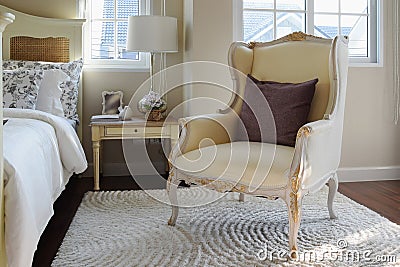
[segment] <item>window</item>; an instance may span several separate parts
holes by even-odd
[[[243,0],[243,19],[242,24],[243,34],[243,38],[246,42],[253,41],[270,41],[295,31],[301,31],[318,36],[328,38],[332,38],[338,34],[349,36],[349,55],[352,62],[365,62],[374,63],[378,62],[378,4],[379,0]]]
[[[86,13],[87,22],[85,26],[84,53],[85,63],[89,65],[106,66],[132,67],[143,68],[148,65],[148,59],[145,54],[137,52],[129,52],[125,50],[128,22],[128,17],[136,15],[146,14],[146,0],[90,0],[87,2]]]

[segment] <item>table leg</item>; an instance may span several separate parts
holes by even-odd
[[[174,148],[177,144],[179,140],[179,126],[177,125],[173,125],[175,126],[171,126],[170,131],[170,153],[172,152]],[[168,168],[172,167],[168,160]],[[168,159],[170,155],[171,154],[168,154]]]
[[[92,142],[93,150],[93,161],[94,179],[94,190],[96,191],[100,190],[99,181],[99,172],[100,158],[100,154],[101,142],[99,141],[94,141]]]
[[[103,148],[102,144],[100,144],[99,153],[99,172],[101,176],[103,173],[103,163],[102,165],[103,157]]]
[[[166,159],[166,161],[165,170],[167,174],[169,171],[169,163],[168,159],[171,151],[171,139],[167,138],[163,138],[165,139],[161,139],[163,143],[162,144],[163,150],[164,148],[164,152]]]

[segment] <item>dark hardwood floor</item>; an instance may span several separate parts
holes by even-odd
[[[59,247],[78,208],[85,193],[93,189],[93,178],[86,178],[72,177],[61,195],[54,204],[54,209],[55,213],[48,224],[39,242],[34,258],[32,266],[43,267],[50,266],[52,261],[56,254]],[[100,179],[101,189],[106,191],[113,190],[138,190],[140,188],[131,177],[107,177]]]
[[[84,178],[72,177],[66,188],[54,205],[55,213],[41,237],[33,262],[33,266],[43,267],[50,266],[65,235],[78,207],[85,192],[92,190],[93,186],[93,182],[91,178]],[[367,207],[377,212],[395,223],[400,224],[400,180],[395,181],[364,182],[348,183],[340,183],[339,188],[339,192]],[[139,190],[140,188],[131,177],[107,177],[101,179],[101,186],[102,190]]]
[[[390,181],[366,182],[339,183],[339,192],[343,194],[357,202],[371,209],[395,223],[400,224],[400,180],[394,180]]]

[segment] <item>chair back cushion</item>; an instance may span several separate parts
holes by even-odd
[[[255,43],[254,47],[248,47],[238,46],[231,55],[231,64],[233,68],[237,69],[246,75],[250,74],[258,80],[282,82],[283,83],[300,83],[318,78],[319,81],[316,86],[315,92],[307,122],[322,119],[327,109],[328,105],[330,90],[329,62],[331,47],[331,43],[328,39],[313,40],[291,41],[281,41],[279,40],[267,43]],[[237,88],[239,95],[244,96],[245,80],[240,75]],[[240,112],[241,107],[241,103],[236,105],[235,110]]]

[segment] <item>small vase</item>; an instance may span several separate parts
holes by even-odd
[[[138,103],[138,109],[140,112],[145,114],[153,110],[159,110],[163,112],[167,110],[167,102],[165,102],[165,100],[161,98],[160,94],[157,93],[153,91],[151,91],[141,99]]]
[[[160,120],[162,117],[162,113],[165,112],[167,108],[167,104],[165,100],[163,100],[159,94],[153,91],[151,91],[141,99],[138,103],[138,109],[141,113],[148,114],[148,120]]]
[[[160,110],[153,110],[148,113],[147,120],[152,121],[158,121],[162,119],[163,118],[162,111]]]

